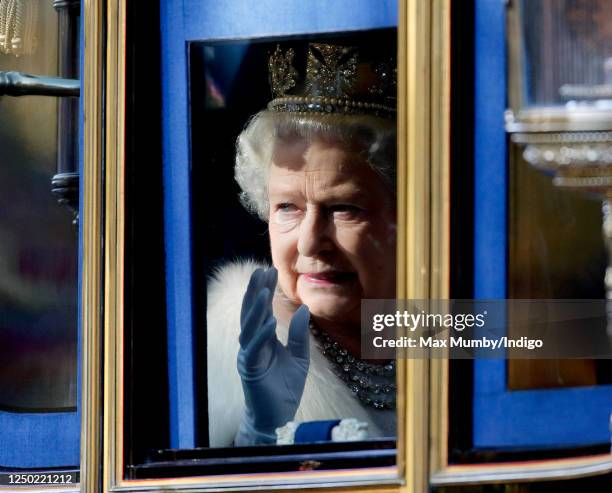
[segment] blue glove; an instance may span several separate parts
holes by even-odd
[[[309,366],[309,311],[305,305],[300,306],[294,314],[289,327],[287,346],[283,346],[276,336],[276,321],[272,312],[272,301],[277,281],[277,271],[273,267],[265,271],[258,269],[252,275],[242,303],[241,318],[240,348],[237,361],[238,372],[241,378],[245,401],[245,413],[234,442],[236,446],[276,443],[275,430],[293,419],[300,403],[304,388]]]

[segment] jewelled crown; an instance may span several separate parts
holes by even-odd
[[[396,110],[397,73],[394,56],[384,59],[373,57],[356,47],[319,43],[310,43],[307,47],[306,57],[300,57],[303,66],[301,71],[296,66],[296,54],[293,48],[282,49],[279,44],[268,60],[270,83],[273,99],[268,105],[269,110],[280,112],[287,112],[361,114],[370,114],[387,118],[395,118]]]

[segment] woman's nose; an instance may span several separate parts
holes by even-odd
[[[315,210],[310,209],[306,211],[305,216],[299,226],[299,235],[297,249],[300,254],[307,257],[315,257],[322,252],[332,250],[333,244],[329,232],[330,226],[329,221],[324,211],[319,209]]]

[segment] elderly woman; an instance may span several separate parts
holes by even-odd
[[[389,84],[389,74],[373,70],[374,63],[360,64],[352,48],[332,45],[310,44],[304,84],[296,83],[297,73],[291,66],[292,53],[279,50],[270,58],[272,86],[276,98],[251,120],[238,139],[235,173],[245,206],[268,223],[273,268],[262,268],[251,262],[234,264],[222,269],[208,287],[208,361],[210,446],[268,444],[277,442],[277,430],[292,422],[351,419],[351,425],[370,437],[395,436],[395,371],[393,363],[360,361],[360,308],[362,298],[395,298],[395,244],[396,238],[395,159],[396,137],[394,107],[380,103],[387,96],[379,89],[384,81],[387,94],[396,89]],[[372,98],[372,88],[379,88],[378,99]]]

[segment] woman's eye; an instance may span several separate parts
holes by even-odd
[[[296,223],[300,216],[300,210],[295,204],[291,203],[279,203],[274,208],[274,213],[273,218],[277,224],[282,224],[287,225]]]
[[[282,203],[277,206],[277,211],[279,211],[283,213],[292,213],[297,211],[297,207],[293,204],[289,203]]]
[[[343,219],[351,219],[357,217],[364,212],[362,208],[349,204],[339,204],[330,207],[331,213],[336,217]]]

